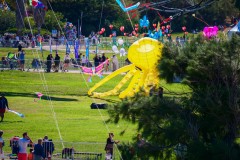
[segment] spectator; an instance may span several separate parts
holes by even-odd
[[[32,67],[34,72],[35,70],[36,68],[38,72],[39,63],[38,59],[34,58],[32,62]]]
[[[55,72],[58,72],[59,68],[60,61],[60,57],[56,51],[56,55],[54,61],[55,65],[54,63]]]
[[[149,94],[149,96],[152,96],[156,94],[156,87],[153,85],[149,85],[150,89]]]
[[[43,140],[42,139],[38,139],[38,143],[34,145],[34,153],[33,151],[34,156],[34,160],[41,160],[44,156],[44,151],[42,143]]]
[[[22,51],[22,46],[20,42],[18,45],[18,52]]]
[[[33,154],[33,150],[32,147],[29,151],[28,158],[28,160],[33,160],[34,156]]]
[[[86,64],[87,59],[86,58],[84,54],[82,57],[82,66],[85,66]]]
[[[106,60],[105,54],[103,53],[101,58],[101,62],[105,62]]]
[[[20,51],[19,57],[20,69],[20,70],[25,71],[24,69],[25,61],[25,51],[24,50]]]
[[[81,65],[81,63],[82,53],[78,54],[78,55],[77,59],[76,57],[77,65]]]
[[[50,53],[47,58],[47,72],[50,72],[51,70],[52,64],[52,60],[53,58],[51,53]]]
[[[180,40],[178,35],[176,38],[176,45],[179,46],[179,42]]]
[[[94,61],[94,65],[96,68],[99,64],[99,58],[97,54],[96,53],[93,59]]]
[[[14,136],[14,137],[10,139],[10,145],[12,152],[12,154],[16,154],[17,155],[19,151],[19,139],[21,139],[17,136]]]
[[[118,60],[116,56],[117,55],[113,55],[112,62],[113,67],[113,71],[116,71],[118,69],[119,65]]]
[[[7,107],[9,111],[8,102],[8,101],[5,97],[3,93],[0,93],[0,113],[1,121],[0,122],[3,122],[5,111]]]
[[[120,142],[121,141],[116,141],[113,139],[114,135],[113,133],[109,133],[109,138],[108,136],[105,148],[106,154],[109,154],[110,152],[111,156],[111,160],[113,157],[113,152],[114,142],[116,144]]]
[[[27,136],[27,132],[24,132],[23,134],[23,138],[20,138],[19,141],[19,147],[18,160],[27,160],[27,149],[28,145],[32,143],[32,141],[28,135]]]
[[[143,140],[141,134],[138,134],[137,137],[137,146],[140,147],[144,146],[146,142],[144,139]]]
[[[45,159],[51,160],[52,154],[54,150],[54,145],[51,139],[48,139],[48,136],[45,136],[43,140],[43,144],[44,156]]]
[[[159,86],[158,93],[159,98],[163,98],[163,89],[164,88],[160,87]]]
[[[70,64],[70,59],[71,61],[69,54],[67,53],[64,58],[64,63],[63,72],[68,71],[68,68]]]
[[[4,131],[0,130],[0,159],[3,160],[4,160],[4,154],[3,150],[4,142],[3,137],[2,139],[3,132]]]

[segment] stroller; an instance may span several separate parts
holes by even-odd
[[[9,64],[10,69],[12,70],[17,68],[18,62],[17,63],[18,58],[17,58],[15,53],[10,52],[9,51],[6,59],[8,65]]]
[[[17,155],[19,151],[19,142],[18,144],[19,140],[19,137],[18,136],[14,136],[14,137],[10,139],[10,145],[12,152],[13,153],[9,155],[9,158],[12,159],[18,159]]]

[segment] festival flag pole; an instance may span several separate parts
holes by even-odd
[[[78,19],[77,32],[78,37],[77,35],[78,39],[80,37],[80,33],[79,28],[80,28],[79,23],[79,19]]]
[[[82,22],[83,12],[81,12],[81,20],[80,29],[79,27],[80,33],[79,31],[81,37],[82,34],[81,31],[82,33]]]

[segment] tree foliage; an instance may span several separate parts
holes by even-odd
[[[85,35],[90,33],[92,31],[98,31],[100,28],[105,27],[107,32],[109,33],[108,27],[110,23],[115,25],[115,31],[119,31],[119,27],[123,25],[128,33],[132,31],[131,23],[127,20],[128,18],[127,14],[123,12],[114,0],[50,0],[41,0],[47,6],[48,10],[53,10],[62,13],[66,19],[63,21],[69,21],[77,26],[78,20],[81,21],[81,13],[83,13],[82,22],[82,30]],[[202,22],[203,21],[207,22],[210,25],[224,25],[225,23],[226,16],[230,17],[239,15],[239,1],[235,0],[216,0],[212,5],[205,8],[195,13],[196,17],[203,19],[200,21],[193,17],[191,13],[181,16],[175,19],[171,23],[171,29],[175,32],[181,31],[181,26],[187,26],[189,32],[194,29],[201,30],[206,24]],[[156,11],[150,10],[146,10],[146,12],[136,12],[137,14],[136,18],[131,18],[133,23],[138,23],[139,19],[144,15],[147,15],[151,23],[156,23],[162,19],[159,16]],[[19,5],[22,15],[24,12],[23,1],[21,0],[14,1],[10,0],[6,0],[6,1],[12,10],[16,11],[17,15],[17,26],[21,27],[21,18],[18,9],[17,4]],[[175,0],[165,6],[170,7],[182,8],[187,5],[200,3],[199,2],[203,0],[189,0],[177,1]],[[141,2],[141,4],[151,2],[157,2],[159,1],[137,0],[125,0],[125,3],[127,6],[137,2]],[[167,18],[173,14],[164,13],[164,12],[160,12],[163,18]],[[25,0],[26,4],[29,2]]]
[[[53,29],[55,29],[59,30],[62,28],[59,28],[64,26],[64,17],[62,13],[56,12],[54,14],[54,12],[50,10],[46,12],[45,18],[45,22],[43,26],[43,28],[44,28],[50,31]],[[60,21],[57,21],[58,20]]]
[[[12,28],[16,26],[15,17],[15,16],[14,12],[10,11],[0,11],[0,23],[1,25],[0,32],[3,33],[10,28]]]
[[[192,92],[187,95],[184,94],[180,97],[163,97],[165,98],[137,96],[133,98],[125,100],[121,103],[114,106],[109,112],[112,121],[116,123],[122,119],[138,124],[138,129],[146,140],[147,146],[143,149],[147,152],[143,155],[139,155],[138,149],[142,147],[136,147],[135,150],[139,157],[144,156],[169,159],[174,153],[178,153],[177,156],[181,155],[188,159],[238,159],[240,156],[240,148],[237,140],[239,133],[240,112],[239,108],[240,80],[240,37],[233,36],[229,41],[213,39],[208,40],[200,36],[188,43],[184,48],[175,48],[168,44],[164,46],[162,59],[159,65],[159,69],[161,72],[161,77],[171,81],[174,75],[180,75],[184,78],[183,82],[191,88]],[[178,146],[185,149],[179,151]]]

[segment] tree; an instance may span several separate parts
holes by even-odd
[[[8,29],[13,28],[14,28],[16,24],[15,20],[15,16],[14,12],[10,11],[2,11],[1,9],[0,14],[0,20],[1,28],[0,32],[3,33]]]
[[[52,7],[55,11],[60,12],[65,16],[67,21],[71,22],[76,25],[79,19],[80,22],[81,18],[81,13],[83,13],[82,22],[82,30],[84,35],[91,33],[91,31],[95,31],[95,32],[99,31],[99,28],[106,27],[106,31],[107,31],[109,23],[113,23],[116,22],[117,26],[115,26],[118,32],[120,26],[118,22],[120,22],[120,19],[124,19],[124,21],[120,24],[129,27],[130,23],[126,20],[128,18],[126,13],[124,13],[116,3],[114,0],[99,0],[81,0],[77,1],[73,0],[62,0],[60,1],[56,1],[51,3]],[[125,2],[128,4],[130,3]]]
[[[24,22],[24,18],[26,17],[25,4],[25,0],[16,0],[16,27],[18,30],[18,34],[21,34],[24,27],[25,27]]]
[[[44,24],[43,28],[47,28],[45,29],[52,31],[50,30],[55,29],[59,30],[61,29],[59,28],[64,26],[63,21],[64,21],[64,17],[61,13],[57,12],[54,13],[53,11],[49,10],[46,12],[45,19],[45,26]],[[58,20],[60,21],[57,21]]]
[[[33,14],[34,20],[38,30],[38,34],[40,34],[40,32],[41,28],[44,23],[45,17],[46,12],[45,9],[41,8],[33,8]]]
[[[240,112],[239,108],[240,80],[240,37],[232,36],[234,37],[228,41],[211,39],[210,41],[199,36],[184,47],[177,49],[169,44],[165,45],[163,49],[163,56],[159,65],[159,69],[161,73],[161,77],[171,81],[174,76],[181,76],[184,78],[183,83],[187,85],[191,88],[192,92],[188,94],[182,94],[181,96],[158,98],[160,97],[148,97],[138,96],[126,100],[110,109],[109,112],[112,121],[117,122],[122,119],[138,124],[138,129],[149,144],[144,149],[148,157],[163,158],[169,159],[175,151],[178,155],[188,159],[238,159],[240,156],[240,145],[236,142],[239,132]]]

